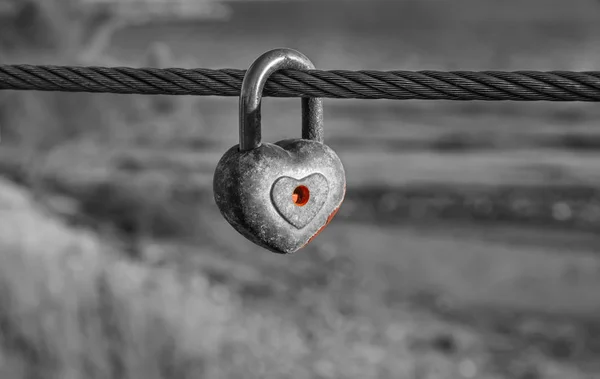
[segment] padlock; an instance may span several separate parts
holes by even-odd
[[[323,118],[323,107],[321,98],[302,98],[302,138],[282,140],[274,144],[261,142],[261,101],[263,89],[267,80],[274,72],[285,69],[306,70],[314,69],[312,62],[302,54],[292,49],[275,49],[260,56],[246,72],[242,85],[239,104],[239,121],[240,143],[227,151],[217,165],[213,181],[213,187],[215,200],[222,215],[237,231],[249,240],[275,253],[286,254],[293,253],[307,245],[328,225],[339,209],[345,197],[346,183],[344,167],[336,153],[324,143]]]

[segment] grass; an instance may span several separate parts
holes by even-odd
[[[432,353],[431,362],[419,362],[416,352],[409,351],[405,337],[398,335],[379,341],[370,322],[343,316],[329,306],[327,300],[308,296],[309,303],[289,311],[259,307],[243,307],[237,294],[222,285],[211,284],[201,272],[190,275],[170,269],[149,267],[124,260],[110,251],[92,235],[67,228],[40,213],[17,187],[2,181],[1,205],[4,216],[0,225],[2,251],[1,262],[0,311],[2,376],[38,378],[91,377],[149,378],[236,377],[360,377],[377,375],[386,371],[406,377],[439,377],[435,375],[413,376],[411,370],[434,372],[433,366],[439,366],[439,370],[459,369],[450,359]],[[423,323],[407,315],[404,333],[410,329],[409,325]],[[324,312],[333,318],[330,325],[322,325]],[[303,327],[291,320],[302,317]],[[26,234],[22,230],[35,230],[36,234]],[[311,317],[309,311],[321,313]],[[397,355],[390,356],[392,347]]]
[[[243,314],[226,288],[210,286],[201,274],[183,278],[170,271],[139,266],[109,254],[94,237],[70,230],[38,213],[15,187],[2,183],[3,208],[2,229],[1,299],[2,351],[7,364],[2,365],[5,374],[11,377],[88,377],[93,378],[112,377],[133,378],[194,377],[227,373],[227,377],[234,377],[249,369],[259,375],[264,369],[267,377],[277,377],[287,371],[285,365],[303,353],[302,341],[294,342],[294,328],[281,321],[273,321],[273,315]],[[258,334],[267,340],[259,353],[268,356],[276,352],[280,362],[264,360],[265,369],[249,368],[258,343]],[[35,235],[23,235],[24,224],[36,231]],[[277,338],[285,338],[286,346],[277,346]],[[20,203],[12,199],[8,202],[7,195],[17,198]]]
[[[120,377],[124,378],[249,377],[398,377],[402,378],[493,377],[507,371],[520,379],[526,372],[550,378],[583,377],[583,368],[564,363],[554,363],[544,356],[524,357],[516,349],[508,367],[502,367],[493,355],[498,334],[484,339],[486,329],[447,320],[411,304],[410,295],[420,303],[430,294],[449,309],[469,309],[473,306],[542,309],[552,313],[593,314],[598,303],[595,279],[599,261],[584,251],[575,256],[529,247],[507,249],[500,244],[480,243],[475,235],[458,240],[451,235],[348,226],[338,223],[326,231],[315,246],[297,256],[286,259],[262,252],[231,233],[224,221],[212,223],[212,233],[229,239],[228,245],[217,249],[198,246],[187,248],[167,244],[154,248],[163,255],[162,265],[126,260],[120,252],[90,233],[68,228],[41,212],[21,189],[2,181],[0,203],[4,217],[0,220],[1,276],[2,374],[12,377]],[[579,329],[554,338],[550,346],[573,336]],[[524,263],[516,270],[510,263],[517,259]],[[566,285],[564,276],[574,277]],[[525,323],[510,324],[515,328]]]

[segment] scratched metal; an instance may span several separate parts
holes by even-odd
[[[225,219],[240,233],[248,239],[273,252],[287,254],[295,252],[306,245],[331,220],[330,216],[336,212],[344,199],[346,185],[343,164],[333,150],[326,145],[314,141],[297,139],[278,142],[277,144],[264,143],[258,148],[241,153],[237,146],[232,147],[218,163],[213,185],[216,203]],[[306,214],[302,207],[297,207],[297,216],[287,216],[298,221],[307,223],[301,228],[296,227],[283,217],[272,199],[271,191],[275,183],[283,177],[305,178],[315,174],[323,175],[326,188],[315,189],[310,182],[307,186],[311,191],[311,196],[320,198],[323,204],[313,216]],[[293,188],[284,186],[276,189],[281,191],[274,196],[283,202],[287,199],[291,204]]]
[[[315,217],[325,204],[329,193],[329,184],[325,176],[316,173],[299,180],[286,176],[279,178],[274,184],[271,191],[271,199],[276,209],[283,218],[298,229],[306,227]],[[307,203],[303,205],[297,205],[293,200],[292,195],[295,189],[300,186],[305,186],[308,190],[309,195]]]
[[[301,53],[291,49],[276,49],[265,53],[254,62],[246,72],[242,85],[239,104],[240,112],[240,150],[245,151],[258,147],[261,142],[261,110],[262,94],[265,84],[270,76],[277,71],[286,69],[305,70],[315,69],[314,64],[305,56]],[[323,106],[321,98],[302,98],[302,139],[308,139],[324,143],[323,118]]]
[[[327,226],[337,212],[345,196],[346,186],[345,172],[341,161],[335,152],[324,143],[323,118],[323,107],[320,99],[302,99],[302,139],[290,139],[274,143],[261,143],[261,97],[264,85],[271,74],[282,69],[311,69],[315,66],[301,53],[288,49],[278,49],[266,53],[257,59],[246,73],[240,97],[240,143],[227,151],[216,167],[213,183],[215,200],[222,215],[237,231],[251,241],[275,253],[290,254],[306,246]],[[309,188],[310,196],[308,203],[301,207],[294,204],[292,197],[294,189],[300,184]]]

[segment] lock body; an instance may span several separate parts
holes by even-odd
[[[337,212],[344,198],[346,189],[345,172],[341,161],[335,152],[323,143],[302,139],[293,139],[278,142],[274,144],[264,143],[252,150],[240,151],[237,145],[228,150],[219,162],[214,177],[213,186],[216,202],[223,216],[238,232],[253,242],[273,252],[283,254],[293,253],[306,245],[324,229]]]
[[[338,210],[345,196],[346,185],[344,168],[338,156],[324,142],[322,101],[318,98],[302,98],[302,139],[293,139],[281,141],[274,144],[261,143],[261,98],[263,89],[269,76],[276,71],[286,69],[309,70],[315,67],[305,55],[290,49],[277,49],[265,53],[252,64],[245,75],[240,94],[240,143],[228,150],[218,163],[213,180],[213,187],[215,200],[223,216],[237,231],[251,241],[275,253],[290,254],[304,247],[326,227]]]

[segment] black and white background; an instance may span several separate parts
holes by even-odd
[[[278,256],[258,248],[236,233],[219,214],[212,196],[212,176],[219,157],[238,140],[238,98],[78,94],[0,91],[0,378],[170,378],[409,378],[579,379],[600,377],[600,109],[593,103],[547,103],[354,100],[325,100],[325,137],[344,162],[348,185],[347,199],[331,225],[305,249],[291,256]],[[262,52],[279,47],[295,48],[309,57],[319,69],[370,70],[600,70],[600,2],[588,0],[317,0],[243,1],[107,0],[0,0],[0,63],[246,69]],[[272,141],[300,136],[300,100],[266,98],[263,102],[263,140]]]

